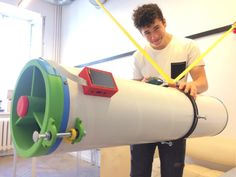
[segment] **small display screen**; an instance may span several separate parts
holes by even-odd
[[[105,87],[111,88],[115,88],[115,85],[111,74],[104,72],[98,71],[91,69],[90,68],[89,72],[92,83],[92,84]]]

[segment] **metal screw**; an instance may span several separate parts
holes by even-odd
[[[199,114],[197,117],[198,119],[202,119],[207,120],[206,116],[204,115],[200,116]]]
[[[35,130],[32,137],[34,142],[36,142],[40,139],[42,138],[46,140],[50,140],[51,138],[51,133],[49,132],[43,133],[45,134],[40,134],[36,131]]]
[[[68,85],[68,82],[66,81],[62,82],[65,84],[63,85]]]
[[[45,134],[40,134],[36,131],[35,130],[32,137],[34,142],[36,142],[40,139],[43,138],[45,140],[49,141],[51,138],[51,133],[49,132],[43,133]],[[71,132],[66,132],[64,133],[58,133],[56,134],[57,138],[69,137],[71,136]]]
[[[168,146],[172,146],[173,144],[173,142],[171,141],[163,141],[165,142],[161,142],[161,144],[167,144]]]

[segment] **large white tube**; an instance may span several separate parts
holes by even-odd
[[[82,69],[66,67],[42,60],[35,60],[28,63],[23,70],[18,82],[13,102],[11,129],[18,154],[26,157],[46,154],[54,152],[66,152],[113,146],[134,144],[156,142],[173,140],[185,137],[192,137],[213,136],[218,134],[223,131],[227,123],[228,117],[227,111],[224,105],[219,99],[207,96],[198,95],[195,100],[175,88],[169,88],[140,82],[132,80],[127,80],[115,78],[115,80],[118,90],[111,98],[107,97],[93,96],[84,94],[78,76]],[[41,135],[50,132],[63,133],[75,127],[75,123],[78,118],[82,121],[83,126],[86,132],[86,136],[80,141],[72,144],[64,141],[51,142],[46,139],[41,139],[37,142],[32,142],[31,134],[37,130]],[[63,119],[55,119],[62,114],[64,109]],[[25,106],[29,109],[28,113],[23,109]],[[51,139],[55,139],[55,133],[51,135]],[[65,113],[68,108],[68,114]],[[68,97],[68,101],[64,100]],[[28,129],[24,129],[27,125]],[[21,105],[16,107],[16,104]]]
[[[72,146],[65,143],[60,145],[57,151],[69,150],[83,150],[87,149],[111,146],[145,143],[165,141],[178,139],[184,137],[190,130],[194,122],[194,106],[189,97],[180,91],[174,88],[170,88],[144,83],[137,81],[120,79],[116,78],[115,80],[119,90],[112,98],[108,98],[84,95],[81,86],[72,80],[68,80],[71,93],[70,94],[71,106],[68,128],[72,127],[74,123],[74,118],[79,116],[83,120],[87,134],[85,138],[77,145]],[[218,134],[223,131],[227,123],[228,117],[226,108],[222,102],[218,99],[213,97],[198,95],[195,101],[198,112],[197,124],[190,136],[190,137],[213,136]],[[80,69],[72,68],[67,68],[67,70],[77,76],[80,72]]]

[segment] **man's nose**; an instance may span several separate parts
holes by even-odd
[[[151,39],[154,41],[158,39],[159,35],[154,33],[151,34]]]

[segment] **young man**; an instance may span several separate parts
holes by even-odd
[[[166,31],[166,21],[160,8],[155,4],[145,4],[134,10],[133,17],[134,24],[149,44],[145,46],[145,49],[148,53],[162,69],[174,79],[181,73],[196,59],[200,56],[200,51],[199,49],[192,40],[184,38],[178,38],[174,36]],[[131,177],[151,177],[153,158],[156,146],[158,146],[161,165],[161,177],[182,177],[184,165],[185,151],[186,142],[184,138],[183,139],[175,140],[170,143],[166,142],[161,142],[145,144],[131,145]],[[169,86],[174,86],[195,98],[198,93],[201,93],[208,89],[208,85],[203,63],[201,62],[191,70],[190,74],[192,78],[192,82],[187,82],[187,75],[182,78],[178,84],[179,85],[172,84]],[[133,79],[145,82],[147,82],[151,76],[163,79],[160,75],[144,57],[139,51],[134,53],[135,60],[134,62]]]

